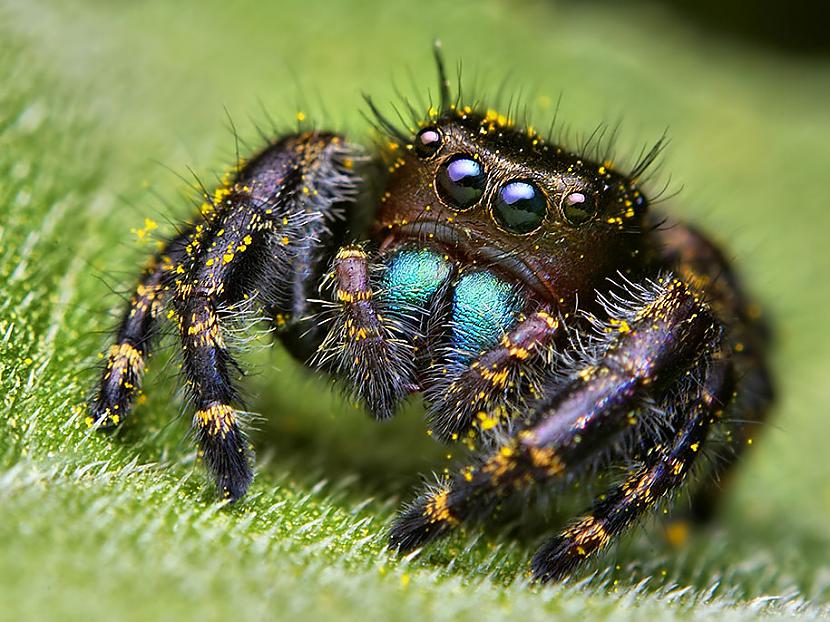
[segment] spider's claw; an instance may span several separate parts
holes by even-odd
[[[107,431],[115,429],[121,422],[121,418],[116,413],[122,410],[123,399],[119,402],[102,395],[89,402],[87,415],[84,420],[87,427],[103,431]]]
[[[225,460],[219,469],[212,469],[216,478],[217,491],[220,497],[234,503],[244,497],[253,480],[253,471],[250,465],[249,455],[246,451],[241,453],[237,450],[229,449],[225,454]]]

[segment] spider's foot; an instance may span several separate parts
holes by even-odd
[[[85,420],[87,427],[99,429],[111,429],[119,425],[128,414],[135,399],[138,395],[142,376],[145,370],[144,354],[142,350],[126,341],[111,346],[107,359],[106,366],[102,375],[97,396],[90,404],[88,415]]]
[[[448,502],[449,491],[443,488],[421,496],[399,514],[394,523],[389,536],[389,548],[403,552],[407,552],[432,541],[445,534],[459,523],[459,519],[451,512]]]
[[[88,413],[84,420],[84,422],[87,428],[99,430],[114,430],[123,420],[123,413],[127,412],[120,409],[118,404],[108,403],[96,400],[90,404]]]
[[[235,465],[227,472],[217,477],[217,490],[222,499],[228,500],[230,503],[234,503],[245,495],[253,479],[253,472],[246,460],[245,464],[240,463]]]
[[[582,561],[582,557],[563,539],[558,538],[544,546],[535,554],[531,563],[531,573],[534,581],[544,583],[560,581],[570,574],[575,567]]]
[[[241,442],[237,439],[227,440],[218,445],[205,446],[204,453],[204,460],[215,479],[217,492],[221,498],[233,503],[237,501],[244,496],[253,480],[253,471],[251,465],[251,454],[248,448],[247,441]]]
[[[200,455],[216,483],[217,490],[221,498],[234,502],[245,495],[253,479],[253,471],[251,465],[252,456],[247,438],[239,423],[237,411],[231,406],[217,402],[211,402],[208,406],[196,412],[194,419],[196,432],[201,450]]]
[[[543,545],[534,556],[530,566],[534,580],[543,583],[561,580],[571,574],[574,569],[588,558],[606,545],[610,538],[610,533],[605,529],[603,521],[589,515]]]

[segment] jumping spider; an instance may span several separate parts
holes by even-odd
[[[768,339],[756,305],[749,304],[724,256],[701,233],[652,213],[638,182],[660,147],[647,152],[628,174],[560,146],[494,112],[468,107],[452,97],[440,55],[436,48],[441,100],[411,132],[392,124],[367,100],[383,138],[377,168],[341,135],[315,130],[284,136],[260,151],[206,199],[199,214],[155,256],[139,281],[108,354],[87,422],[91,427],[113,427],[125,419],[135,400],[159,322],[168,315],[178,328],[183,372],[196,409],[192,424],[202,458],[225,499],[239,500],[252,482],[252,458],[234,379],[237,364],[226,344],[227,321],[238,302],[253,300],[271,318],[284,346],[308,365],[331,372],[380,420],[392,416],[398,404],[412,392],[423,392],[431,434],[475,448],[471,459],[402,510],[391,530],[390,547],[405,552],[444,535],[468,520],[484,518],[513,492],[554,488],[601,470],[626,468],[620,483],[596,498],[588,512],[542,546],[532,560],[532,573],[540,581],[562,579],[680,487],[695,462],[703,464],[690,509],[697,516],[710,513],[719,481],[751,439],[773,396],[765,359]],[[713,460],[696,461],[715,433],[729,450]],[[367,181],[380,173],[382,191],[372,199]]]

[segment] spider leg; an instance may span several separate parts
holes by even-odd
[[[251,453],[241,422],[240,412],[233,406],[240,401],[232,379],[233,369],[239,369],[226,344],[220,320],[221,309],[258,296],[266,309],[280,308],[289,314],[296,298],[293,291],[285,292],[282,283],[304,256],[309,240],[322,232],[334,206],[353,199],[356,179],[351,169],[351,154],[341,138],[336,135],[309,133],[285,139],[265,151],[241,171],[237,181],[224,199],[224,203],[194,247],[191,264],[184,266],[185,278],[176,282],[174,305],[183,353],[183,370],[196,405],[193,425],[204,462],[215,479],[220,494],[233,501],[244,495],[252,479]]]
[[[504,334],[499,345],[482,353],[471,363],[463,367],[457,374],[438,375],[438,381],[427,387],[426,394],[429,405],[427,414],[431,428],[441,439],[454,440],[475,426],[484,431],[499,425],[498,409],[513,401],[521,401],[525,392],[537,392],[534,379],[526,378],[532,368],[543,359],[547,348],[556,336],[560,322],[547,311],[541,310],[530,315],[510,331]],[[511,396],[519,399],[511,401]]]
[[[701,479],[691,497],[690,515],[696,522],[703,522],[712,517],[722,496],[723,486],[742,454],[760,431],[774,397],[772,377],[766,362],[771,340],[770,330],[760,312],[760,308],[749,299],[726,258],[716,246],[702,234],[690,226],[676,224],[656,230],[664,259],[682,277],[705,291],[711,308],[723,325],[729,327],[724,348],[730,351],[736,376],[735,398],[722,424],[726,433],[725,444],[718,439],[718,452],[709,468],[710,473]]]
[[[577,472],[605,449],[613,446],[627,430],[636,430],[638,425],[636,413],[647,398],[659,398],[697,365],[702,357],[713,352],[720,339],[720,328],[698,293],[678,279],[663,279],[649,285],[650,290],[641,303],[623,318],[611,321],[598,356],[574,371],[565,382],[555,383],[531,414],[532,423],[519,430],[491,454],[462,469],[448,484],[421,496],[399,516],[392,529],[390,545],[403,550],[411,549],[444,534],[464,520],[484,515],[497,504],[499,498],[513,491],[526,488],[534,482],[564,477]]]
[[[140,390],[147,359],[151,351],[157,331],[158,318],[164,306],[166,295],[166,284],[170,271],[185,254],[185,248],[190,232],[185,232],[169,242],[161,252],[154,256],[141,278],[130,299],[127,309],[122,318],[115,339],[108,352],[95,397],[91,402],[86,423],[91,427],[109,428],[119,425],[128,414]]]
[[[726,447],[714,457],[708,473],[700,479],[692,493],[689,514],[696,523],[705,523],[713,517],[722,498],[724,487],[732,473],[742,454],[761,430],[773,398],[773,392],[769,370],[761,357],[757,358],[756,353],[744,351],[733,355],[737,376],[734,400],[724,421],[727,430]]]
[[[578,565],[604,548],[642,515],[681,486],[706,441],[710,428],[721,415],[724,406],[730,399],[733,385],[727,375],[732,369],[728,362],[716,361],[692,398],[684,400],[677,413],[683,419],[672,440],[666,445],[659,444],[650,448],[643,462],[630,468],[627,476],[623,482],[601,496],[588,513],[541,547],[532,560],[532,571],[535,579],[543,582],[563,579]]]
[[[187,278],[177,281],[174,302],[174,307],[182,349],[182,369],[197,409],[193,419],[193,425],[204,463],[215,479],[220,494],[235,501],[245,493],[252,479],[248,444],[235,407],[239,397],[233,383],[233,369],[238,367],[226,344],[220,321],[220,308],[233,303],[238,296],[232,293],[234,281],[245,267],[246,253],[262,246],[266,234],[275,227],[273,221],[264,219],[259,207],[251,205],[246,195],[230,196],[230,209],[216,221],[209,234],[200,239],[199,246],[205,249],[187,272]]]
[[[241,307],[252,304],[290,316],[298,296],[292,276],[294,270],[301,272],[332,233],[330,228],[345,207],[354,203],[358,179],[352,165],[357,153],[338,135],[310,132],[287,137],[268,147],[239,169],[235,178],[226,180],[200,209],[202,218],[175,245],[175,252],[153,269],[138,288],[139,294],[158,281],[170,303],[170,315],[177,323],[182,353],[182,371],[197,409],[192,422],[202,457],[222,496],[234,501],[244,494],[252,479],[251,454],[242,424],[238,393],[234,385],[234,371],[240,369],[227,345],[224,316],[238,317]],[[104,377],[104,389],[112,386],[116,368],[120,378],[137,376],[144,362],[133,340],[127,342],[135,351],[119,345],[109,375]],[[143,300],[153,300],[144,296],[135,305],[138,312],[128,319],[129,337],[151,333],[149,322],[159,310]],[[100,400],[93,404],[93,413],[101,411]]]

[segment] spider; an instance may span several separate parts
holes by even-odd
[[[769,338],[757,305],[748,301],[724,255],[700,232],[655,213],[641,187],[644,173],[660,152],[661,141],[627,172],[559,145],[495,111],[465,105],[451,91],[439,49],[435,48],[440,100],[408,130],[388,121],[367,96],[372,122],[383,138],[373,160],[340,134],[305,130],[272,141],[206,196],[198,215],[154,256],[135,289],[106,358],[86,423],[95,428],[116,427],[131,412],[161,321],[171,317],[180,343],[183,376],[195,407],[192,425],[200,456],[222,496],[232,502],[244,496],[253,478],[252,456],[236,381],[239,370],[226,336],[240,304],[254,304],[267,315],[285,348],[312,368],[328,371],[379,420],[392,416],[400,402],[415,391],[423,393],[429,432],[440,440],[469,446],[468,459],[402,509],[390,531],[389,547],[400,552],[413,550],[471,521],[483,521],[515,493],[560,490],[569,483],[623,470],[617,483],[597,497],[585,513],[541,546],[530,565],[537,581],[562,580],[680,489],[695,464],[699,466],[690,508],[693,516],[708,517],[718,498],[719,485],[763,419],[774,394],[765,359]],[[706,461],[699,456],[717,441],[722,450]]]

